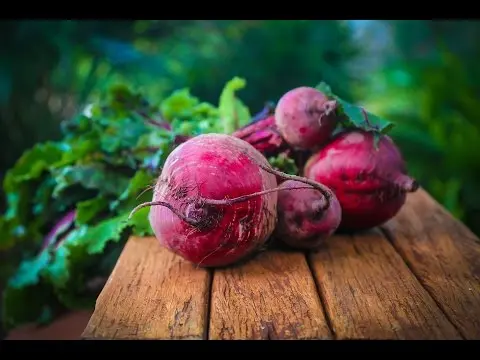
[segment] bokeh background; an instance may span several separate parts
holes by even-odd
[[[247,80],[247,86],[238,95],[253,112],[261,110],[267,100],[276,101],[285,92],[294,87],[304,85],[314,86],[324,79],[336,94],[396,123],[391,135],[402,150],[410,171],[435,198],[476,233],[480,235],[480,159],[478,155],[480,135],[480,68],[478,64],[480,57],[480,25],[477,21],[377,20],[320,21],[306,20],[289,21],[281,20],[132,20],[128,21],[4,21],[0,23],[1,44],[0,53],[0,179],[26,149],[37,142],[61,139],[60,122],[73,116],[115,83],[125,83],[154,99],[161,99],[176,89],[188,87],[193,94],[203,100],[216,103],[224,84],[237,75]],[[5,207],[5,198],[2,193],[0,204],[2,213]]]

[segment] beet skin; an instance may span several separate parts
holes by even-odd
[[[406,193],[416,191],[419,183],[407,175],[406,167],[399,150],[391,139],[385,135],[381,136],[376,149],[375,146],[373,133],[360,130],[350,130],[338,134],[324,147],[312,156],[307,162],[304,169],[304,176],[321,183],[328,187],[334,192],[342,207],[342,220],[339,228],[347,230],[359,230],[371,228],[382,224],[396,215],[406,201]]]
[[[330,205],[327,209],[323,209],[326,200],[322,193],[312,187],[301,189],[292,189],[304,185],[300,182],[292,180],[287,180],[280,185],[281,188],[290,190],[279,191],[278,196],[278,222],[274,234],[275,238],[294,248],[305,249],[312,249],[317,247],[337,230],[341,220],[341,206],[333,193],[330,197]]]

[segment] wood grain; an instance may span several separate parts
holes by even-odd
[[[385,226],[386,232],[393,244],[425,287],[437,302],[450,320],[466,339],[480,339],[480,241],[468,228],[454,218],[429,195],[424,190],[420,190],[408,198],[407,203],[398,215]]]
[[[427,292],[416,279],[399,255],[379,230],[376,229],[361,235],[353,236],[336,236],[316,252],[311,254],[309,259],[324,299],[326,311],[330,318],[333,329],[338,339],[458,339],[459,335]]]
[[[106,285],[97,300],[95,310],[83,334],[83,338],[110,339],[202,339],[206,338],[210,275],[207,270],[197,268],[161,247],[155,238],[139,238],[133,237],[127,243]]]
[[[321,302],[305,257],[302,253],[289,253],[277,251],[271,251],[261,254],[256,258],[238,267],[218,270],[214,274],[211,303],[209,339],[325,339],[331,336],[322,308]]]

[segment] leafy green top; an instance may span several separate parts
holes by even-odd
[[[61,141],[41,143],[26,151],[5,177],[4,190],[7,196],[7,211],[0,219],[0,251],[8,251],[8,261],[0,265],[1,280],[9,279],[4,293],[3,310],[3,321],[7,328],[28,321],[49,320],[59,305],[73,308],[91,305],[94,297],[89,286],[89,278],[107,274],[114,263],[122,242],[131,234],[142,236],[152,234],[147,215],[148,209],[141,209],[127,222],[129,213],[136,205],[152,198],[151,188],[160,172],[161,166],[181,136],[193,136],[206,132],[228,133],[250,121],[250,112],[236,96],[236,91],[245,86],[245,79],[235,78],[227,83],[220,97],[218,107],[201,101],[190,94],[188,89],[177,90],[155,107],[140,95],[121,85],[113,87],[102,102],[91,105],[81,114],[61,125],[64,136]],[[31,295],[34,290],[37,301],[32,305]]]

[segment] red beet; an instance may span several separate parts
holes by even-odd
[[[418,183],[407,175],[406,167],[399,150],[391,139],[385,135],[381,136],[376,149],[374,145],[374,133],[359,130],[350,130],[338,134],[324,147],[308,160],[304,169],[304,175],[332,189],[341,204],[342,210],[342,220],[339,228],[351,230],[359,230],[375,227],[387,221],[397,214],[405,202],[407,193],[417,191]]]
[[[258,165],[269,166],[266,158],[246,142],[228,135],[216,134],[198,135],[184,142],[171,152],[167,159],[154,189],[153,202],[141,205],[151,206],[149,216],[151,226],[160,243],[187,260],[202,266],[224,266],[240,260],[264,244],[273,231],[276,223],[277,192],[271,192],[261,196],[255,196],[236,202],[228,200],[275,188],[277,184],[274,175],[262,170]]]
[[[276,238],[282,241],[291,247],[305,249],[311,249],[317,247],[335,232],[339,225],[341,220],[341,209],[340,204],[332,192],[330,200],[330,206],[325,210],[325,198],[322,193],[310,186],[309,188],[297,189],[303,184],[293,180],[287,180],[280,185],[280,188],[291,190],[278,192],[278,222],[274,232]]]
[[[283,138],[292,146],[299,149],[309,149],[318,147],[325,143],[331,136],[336,126],[337,122],[335,111],[338,103],[334,100],[329,100],[327,96],[315,88],[307,87],[299,87],[286,92],[280,99],[275,110],[275,118],[276,126]]]

